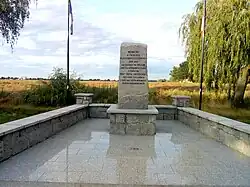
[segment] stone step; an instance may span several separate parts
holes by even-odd
[[[75,183],[57,182],[35,182],[11,181],[0,181],[0,187],[151,187],[158,186],[165,187],[186,186],[184,187],[189,186],[189,185],[147,185],[131,184],[95,184],[79,183]],[[193,186],[194,185],[190,185],[191,186]]]

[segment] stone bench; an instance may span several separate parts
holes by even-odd
[[[186,108],[178,107],[178,120],[189,126],[194,129],[216,140],[217,141],[222,143],[229,147],[242,153],[250,157],[250,125],[245,123],[240,122],[235,120],[232,120],[228,118],[205,112],[192,108]]]
[[[33,116],[10,122],[0,125],[0,162],[22,151],[35,145],[40,142],[41,142],[55,134],[65,129],[82,120],[87,118],[87,105],[74,105],[62,108]]]

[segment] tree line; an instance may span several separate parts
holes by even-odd
[[[228,99],[232,104],[234,106],[239,107],[244,105],[244,96],[247,85],[249,81],[250,69],[250,4],[249,0],[207,0],[207,17],[205,47],[204,82],[207,90],[227,91]],[[194,12],[191,13],[184,16],[184,20],[180,28],[180,36],[182,39],[186,54],[187,62],[183,63],[179,67],[172,70],[172,75],[188,78],[196,82],[200,82],[201,54],[201,44],[202,36],[201,31],[203,12],[203,2],[201,1],[196,4]]]

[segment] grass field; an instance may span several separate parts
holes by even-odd
[[[42,84],[47,82],[48,81],[40,80],[0,80],[0,90],[13,92],[24,91],[38,85],[42,85]],[[149,85],[150,88],[156,88],[169,89],[188,90],[199,90],[199,85],[194,83],[184,82],[150,82]],[[117,87],[117,82],[115,81],[80,81],[81,84],[85,84],[91,87]]]
[[[54,109],[56,107],[46,106],[35,106],[31,104],[27,103],[20,102],[20,93],[23,93],[33,89],[33,88],[48,82],[49,81],[31,80],[0,80],[0,123],[2,123],[13,120],[32,115]],[[149,99],[151,104],[171,104],[171,96],[176,95],[186,95],[191,96],[191,106],[197,108],[199,101],[199,85],[194,83],[184,82],[149,82],[150,92],[150,97]],[[243,109],[234,109],[229,106],[227,99],[227,94],[222,92],[218,93],[214,92],[207,92],[204,88],[203,106],[203,110],[206,111],[233,119],[248,123],[250,123],[250,112],[249,108]],[[87,87],[83,90],[86,92],[94,92],[95,96],[94,98],[94,102],[111,103],[109,102],[116,103],[117,86],[117,82],[113,81],[81,81],[80,84]],[[247,103],[250,99],[250,86],[249,84],[245,95]]]

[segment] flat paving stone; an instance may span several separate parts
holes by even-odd
[[[109,120],[105,119],[90,119],[80,122],[73,126],[37,145],[1,163],[0,164],[0,186],[8,187],[31,186],[66,186],[84,186],[81,184],[86,184],[86,186],[97,186],[102,184],[106,186],[125,185],[190,185],[243,186],[250,186],[250,158],[223,145],[207,137],[177,121],[157,121],[157,134],[154,136],[129,136],[111,135],[108,133],[109,125]]]

